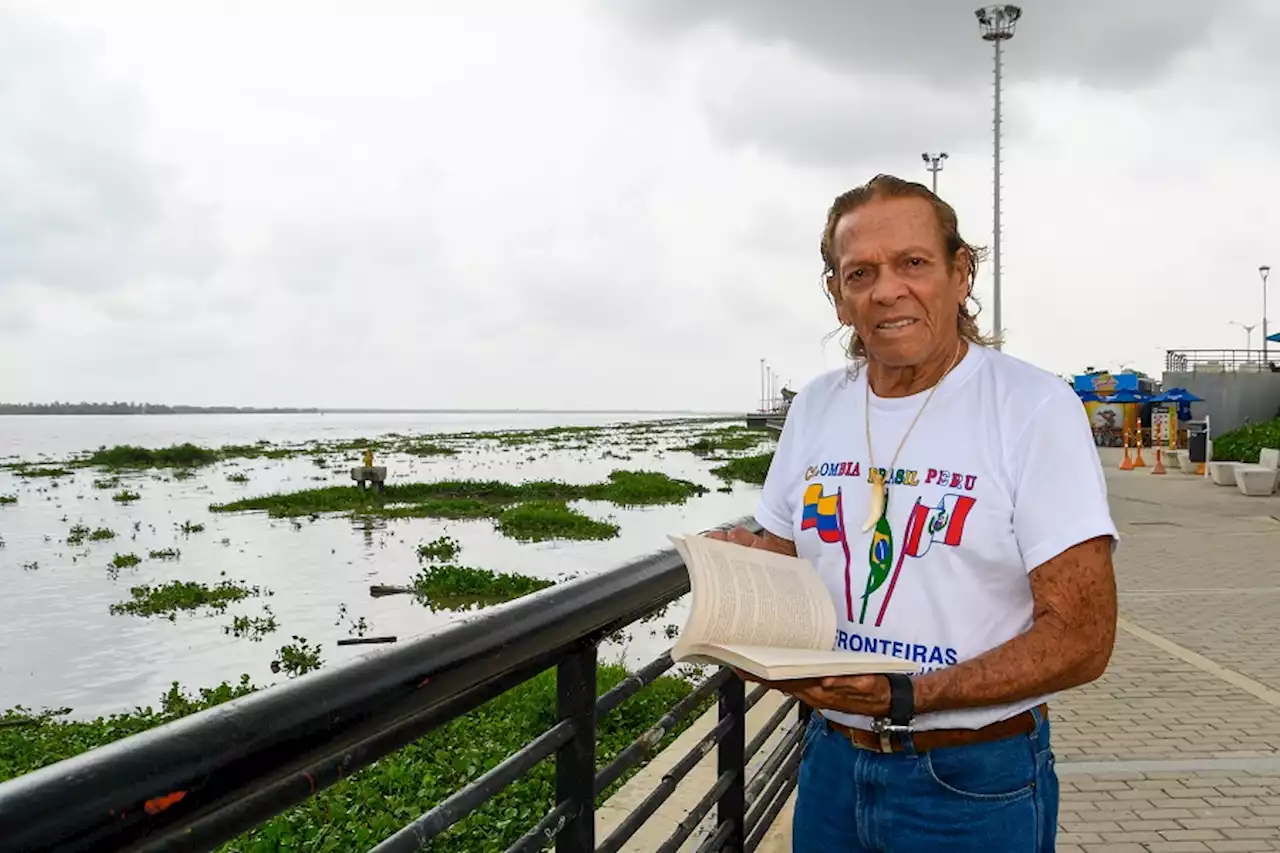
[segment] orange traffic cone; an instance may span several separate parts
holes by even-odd
[[[1133,469],[1133,463],[1130,456],[1129,445],[1129,434],[1126,429],[1123,434],[1123,443],[1124,453],[1123,458],[1119,465],[1119,470],[1128,471]]]
[[[1167,473],[1163,463],[1161,449],[1157,446],[1156,451],[1155,464],[1151,472],[1154,475],[1164,475]]]
[[[1143,441],[1143,436],[1141,427],[1137,430],[1136,457],[1133,463],[1134,468],[1146,467],[1146,464],[1142,457]]]

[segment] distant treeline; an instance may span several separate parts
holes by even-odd
[[[192,414],[243,414],[247,413],[280,414],[316,413],[321,410],[314,408],[265,408],[222,406],[209,407],[176,405],[172,406],[147,403],[114,402],[110,403],[66,402],[54,402],[45,404],[26,404],[0,403],[0,415],[89,415]]]

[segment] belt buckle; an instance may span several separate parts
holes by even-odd
[[[878,735],[882,753],[888,754],[893,752],[891,738],[892,734],[906,734],[913,731],[911,724],[901,725],[896,725],[888,718],[877,718],[872,721],[872,731]]]

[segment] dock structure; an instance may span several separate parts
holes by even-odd
[[[388,469],[384,466],[374,466],[372,449],[367,449],[364,454],[362,465],[350,469],[351,478],[361,490],[367,490],[375,487],[379,494],[385,493],[385,482]]]

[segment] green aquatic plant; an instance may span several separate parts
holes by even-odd
[[[66,545],[75,546],[81,545],[90,534],[92,532],[90,528],[85,525],[77,523],[70,528],[66,540]]]
[[[170,561],[180,559],[180,550],[173,548],[166,548],[164,549],[154,549],[149,551],[148,558],[155,560],[165,560]]]
[[[496,524],[499,531],[505,535],[521,541],[543,541],[561,539],[586,540],[598,540],[614,538],[619,534],[619,526],[610,522],[598,521],[570,508],[564,502],[548,501],[529,501],[504,510],[498,517]]]
[[[139,493],[131,491],[127,489],[124,489],[112,496],[113,501],[121,503],[130,503],[139,500],[141,496]]]
[[[142,560],[137,555],[130,553],[128,554],[115,554],[109,564],[110,568],[117,569],[130,568],[139,565]]]
[[[420,544],[417,549],[417,554],[420,561],[432,561],[445,562],[454,560],[461,551],[461,546],[456,540],[448,536],[442,536],[430,542]]]
[[[736,480],[759,485],[764,483],[774,454],[771,452],[762,454],[737,458],[730,460],[723,465],[711,469],[712,474],[726,481]]]
[[[105,478],[95,478],[92,482],[94,489],[104,490],[118,488],[121,484],[121,478],[117,476],[113,476]]]
[[[103,541],[112,539],[117,537],[116,532],[108,528],[101,527],[92,531],[88,537],[90,541]]]
[[[294,643],[287,644],[279,649],[276,657],[271,663],[271,669],[273,673],[283,672],[290,678],[296,677],[317,669],[321,668],[323,662],[320,656],[321,646],[311,646],[304,637],[293,635]]]
[[[692,443],[674,449],[702,455],[726,451],[735,452],[750,450],[765,441],[772,440],[772,435],[738,425],[702,432]]]
[[[189,520],[183,522],[178,528],[181,533],[185,535],[189,535],[202,532],[206,529],[204,523],[194,523]]]
[[[413,578],[411,584],[414,593],[420,600],[444,607],[477,602],[488,604],[502,603],[554,585],[553,581],[516,574],[495,572],[490,570],[448,564],[430,566],[422,569]]]
[[[242,472],[236,472],[227,476],[226,478],[228,482],[244,484],[242,483],[248,483],[250,479],[248,475]]]
[[[8,505],[17,503],[18,499],[16,495],[0,494],[0,505]]]
[[[12,469],[17,476],[24,478],[36,478],[40,477],[51,478],[59,478],[71,475],[72,471],[59,467],[49,467],[21,465]]]
[[[275,632],[279,626],[269,607],[264,607],[264,615],[259,617],[252,617],[241,615],[234,616],[230,625],[224,627],[224,632],[238,638],[246,637],[252,642],[261,642],[267,634]]]
[[[189,443],[185,443],[167,448],[151,449],[129,445],[120,445],[109,448],[100,448],[89,456],[85,463],[92,466],[116,469],[139,468],[190,468],[211,464],[219,459],[216,451]]]
[[[173,619],[177,611],[208,608],[221,612],[231,603],[247,598],[272,594],[257,586],[250,587],[243,584],[230,581],[223,581],[211,587],[199,582],[174,581],[159,586],[141,585],[130,588],[131,600],[111,605],[109,610],[113,614],[132,614],[146,617],[160,615]]]

